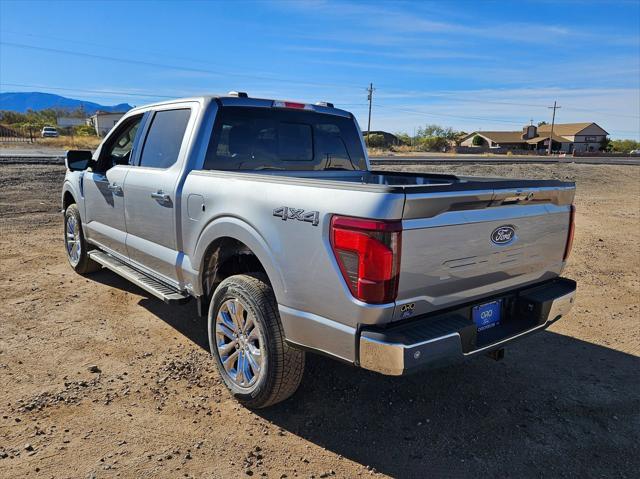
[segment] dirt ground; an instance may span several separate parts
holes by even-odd
[[[319,478],[330,477],[637,477],[640,463],[640,167],[577,165],[428,166],[424,169],[462,174],[568,179],[577,181],[577,234],[567,276],[578,280],[579,292],[574,311],[548,330],[512,346],[501,363],[482,357],[463,365],[402,378],[388,378],[311,355],[301,388],[293,398],[269,410],[253,412],[238,406],[227,394],[206,351],[205,325],[196,316],[194,303],[171,308],[105,270],[86,278],[73,274],[63,255],[59,192],[64,172],[61,166],[2,165],[0,171],[1,302],[0,307],[0,477],[221,477]]]

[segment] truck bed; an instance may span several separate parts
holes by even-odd
[[[378,171],[344,171],[326,170],[304,171],[282,170],[266,170],[252,171],[244,171],[228,172],[218,171],[214,173],[225,175],[241,175],[249,179],[262,180],[281,181],[291,182],[293,178],[305,182],[315,183],[320,181],[324,186],[345,187],[371,187],[379,191],[394,193],[418,193],[464,191],[483,189],[574,188],[575,183],[556,180],[513,179],[489,177],[465,177],[442,174],[431,174]]]
[[[195,173],[233,178],[234,188],[241,188],[246,198],[250,189],[261,189],[243,185],[245,180],[274,184],[278,197],[289,199],[282,205],[320,211],[320,226],[324,232],[332,214],[402,220],[402,247],[398,294],[393,319],[401,319],[401,307],[407,303],[415,314],[424,314],[471,301],[489,294],[516,288],[557,277],[564,267],[564,255],[575,188],[574,183],[555,180],[527,180],[371,171],[304,171],[263,170],[247,172],[229,172],[211,171]],[[491,239],[492,232],[503,226],[511,227],[516,231],[513,241],[496,245]],[[300,243],[295,245],[296,250],[301,251]]]

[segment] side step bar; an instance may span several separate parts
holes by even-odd
[[[95,250],[91,250],[88,254],[91,259],[133,283],[144,290],[169,304],[183,303],[188,301],[192,298],[187,294],[179,291],[129,266],[113,256],[101,251]]]

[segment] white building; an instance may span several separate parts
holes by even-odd
[[[57,126],[61,128],[65,128],[84,125],[86,124],[87,120],[86,118],[70,117],[57,117]]]
[[[103,137],[115,126],[120,119],[127,112],[108,112],[98,111],[87,120],[87,124],[94,127],[98,136]]]

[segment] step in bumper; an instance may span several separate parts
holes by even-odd
[[[506,344],[536,332],[543,330],[569,312],[574,302],[576,287],[575,281],[563,278],[559,278],[552,281],[476,302],[452,311],[410,320],[401,324],[394,324],[388,327],[365,327],[360,331],[359,346],[359,365],[363,368],[387,375],[403,375],[423,369],[442,366],[463,361],[468,358],[500,348]],[[479,333],[471,318],[472,306],[497,299],[502,299],[504,322],[489,333]]]

